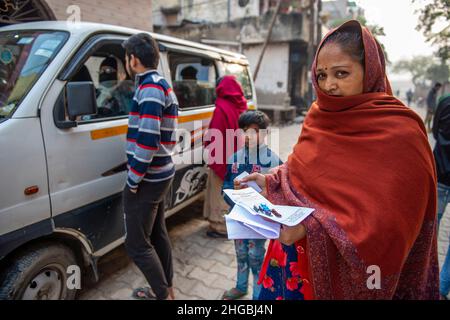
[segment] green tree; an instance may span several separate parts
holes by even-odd
[[[393,72],[398,73],[403,73],[408,72],[411,74],[413,83],[416,87],[425,83],[426,79],[426,74],[428,69],[431,65],[430,62],[430,58],[425,56],[416,56],[407,60],[401,60],[396,63],[393,67]]]
[[[437,47],[437,56],[446,64],[450,56],[450,0],[434,0],[417,10],[419,14],[419,20],[416,28],[418,31],[422,31],[428,42]],[[435,31],[436,26],[441,23],[445,25],[441,30]],[[412,0],[413,4],[419,2],[418,0]]]
[[[433,64],[427,69],[426,74],[426,78],[429,79],[433,83],[437,82],[444,83],[448,82],[450,79],[450,69],[448,65],[444,64],[442,62],[438,64]]]
[[[415,86],[425,86],[427,81],[444,83],[448,81],[450,76],[450,71],[449,66],[437,60],[432,57],[426,56],[416,56],[410,59],[398,61],[393,67],[393,72],[400,73],[409,72],[412,77],[412,81]]]

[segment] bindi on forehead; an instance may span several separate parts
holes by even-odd
[[[317,71],[327,71],[328,69],[328,67],[324,66],[325,67],[319,66],[317,67]]]
[[[339,63],[336,65],[331,64],[333,65],[331,67],[325,66],[319,66],[317,67],[317,71],[327,71],[328,69],[332,70],[341,69],[352,69],[352,64],[354,64],[355,63],[349,64],[351,63],[347,63],[343,62],[345,63]]]

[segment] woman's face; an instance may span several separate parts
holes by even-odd
[[[327,94],[333,96],[348,96],[357,95],[363,93],[364,73],[364,69],[362,65],[352,57],[344,52],[338,44],[330,43],[324,46],[320,51],[318,57],[316,71],[317,81],[320,89]]]

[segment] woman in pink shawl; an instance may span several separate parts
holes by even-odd
[[[238,150],[240,142],[235,134],[235,130],[238,129],[238,119],[241,113],[247,110],[247,103],[241,86],[234,76],[227,75],[218,80],[216,88],[216,106],[207,132],[204,139],[204,144],[208,151],[208,165],[210,169],[207,186],[203,212],[204,216],[210,223],[207,235],[214,238],[227,237],[224,215],[227,213],[229,208],[223,199],[221,191],[226,171],[226,160]]]

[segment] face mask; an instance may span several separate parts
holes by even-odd
[[[117,77],[115,73],[111,74],[103,73],[99,75],[99,79],[100,83],[101,83],[106,86],[111,86],[115,84],[110,82],[117,81]],[[108,83],[103,83],[106,82]]]

